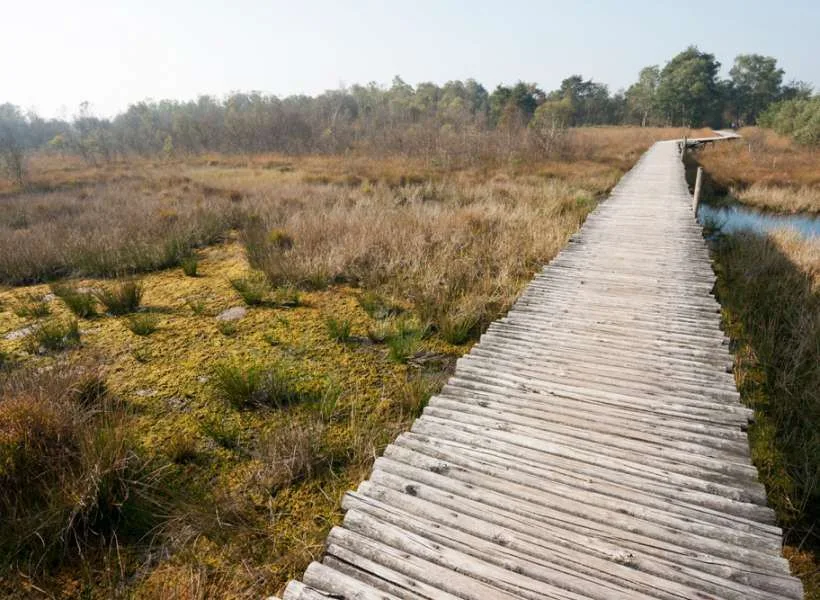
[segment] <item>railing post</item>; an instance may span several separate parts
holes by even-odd
[[[683,161],[685,157],[685,153],[687,148],[687,138],[688,137],[684,136],[683,141],[681,148],[681,160]]]
[[[697,213],[700,201],[700,197],[702,184],[702,167],[698,167],[697,172],[695,185],[693,197],[693,209],[696,220],[697,218]]]

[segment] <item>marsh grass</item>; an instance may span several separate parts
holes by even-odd
[[[324,439],[326,426],[321,419],[314,417],[307,417],[297,421],[289,421],[278,428],[264,434],[258,442],[253,454],[264,466],[260,469],[259,476],[265,488],[274,493],[297,482],[310,478],[333,460]]]
[[[128,431],[128,415],[122,404],[105,394],[91,408],[79,401],[76,392],[85,386],[76,379],[87,375],[84,370],[66,366],[46,372],[21,371],[0,380],[0,512],[3,516],[3,534],[0,538],[0,560],[3,566],[14,565],[28,573],[39,573],[61,563],[86,559],[89,554],[125,543],[135,543],[162,524],[167,514],[164,494],[161,487],[163,470],[142,457],[132,444]]]
[[[33,353],[44,351],[60,351],[69,349],[80,345],[80,332],[78,322],[74,320],[51,319],[40,323],[36,325],[27,343],[29,351]]]
[[[422,338],[422,334],[419,330],[405,327],[401,325],[396,329],[391,331],[385,341],[388,348],[388,355],[391,360],[398,363],[406,364],[410,357],[419,350]]]
[[[189,296],[184,299],[186,304],[190,309],[193,314],[199,316],[205,314],[207,305],[204,299],[200,297],[193,296]]]
[[[266,406],[280,408],[293,404],[315,400],[315,395],[301,387],[302,377],[297,376],[283,363],[267,365],[255,364],[241,364],[237,362],[222,362],[215,366],[213,372],[213,385],[218,398],[227,402],[235,408],[240,409],[257,406]]]
[[[123,281],[95,290],[94,295],[97,300],[103,305],[108,313],[118,316],[136,312],[141,303],[144,290],[141,282],[134,280]]]
[[[70,311],[77,317],[87,319],[96,316],[96,301],[94,296],[91,292],[78,289],[77,287],[65,284],[53,284],[49,287],[54,295],[60,298]]]
[[[246,304],[250,306],[259,306],[265,303],[268,294],[270,290],[268,283],[264,278],[257,275],[252,276],[230,279],[230,283]]]
[[[11,284],[34,283],[71,275],[110,277],[176,266],[196,248],[219,241],[238,221],[241,210],[221,195],[205,196],[196,184],[161,174],[146,178],[133,175],[121,181],[107,183],[104,170],[100,175],[102,182],[80,191],[69,189],[40,193],[21,193],[4,199],[4,209],[0,215],[0,282]]]
[[[196,277],[198,274],[198,269],[199,263],[198,258],[194,255],[184,256],[180,261],[180,265],[182,269],[184,274],[189,277]]]
[[[51,314],[51,310],[48,304],[42,296],[37,296],[30,294],[19,301],[18,305],[15,307],[14,312],[19,318],[32,318],[37,319],[45,317]]]
[[[810,148],[802,147],[789,138],[764,129],[754,128],[745,128],[740,131],[744,138],[733,142],[717,144],[698,151],[694,157],[709,175],[709,188],[704,191],[719,196],[728,194],[742,202],[762,209],[789,213],[800,212],[820,213],[820,153]]]
[[[240,446],[242,435],[242,428],[239,420],[222,414],[218,414],[210,416],[202,422],[201,427],[202,432],[207,436],[212,439],[221,447],[228,450],[237,450]]]
[[[755,410],[755,420],[749,430],[752,457],[784,533],[786,544],[805,552],[802,560],[816,563],[820,540],[816,527],[820,514],[820,375],[820,250],[820,242],[805,241],[781,233],[769,239],[744,234],[721,238],[715,247],[719,279],[718,290],[727,331],[736,342],[735,373],[742,400]],[[809,576],[805,581],[808,590],[811,580]]]
[[[348,343],[351,341],[352,323],[350,319],[339,319],[335,317],[328,317],[325,321],[325,327],[330,338],[335,341],[341,343]]]
[[[230,321],[225,320],[221,321],[217,321],[217,330],[225,336],[230,337],[236,335],[238,331],[238,325],[236,321]]]
[[[149,335],[157,330],[159,322],[159,316],[153,313],[144,312],[131,315],[126,318],[125,321],[127,328],[133,333],[140,336],[145,336]]]

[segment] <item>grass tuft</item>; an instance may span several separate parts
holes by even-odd
[[[80,290],[75,287],[64,284],[53,284],[50,289],[54,294],[60,298],[73,314],[79,318],[91,318],[96,315],[96,301],[93,295],[89,292]]]
[[[140,306],[143,294],[143,287],[140,282],[132,280],[115,283],[114,285],[96,290],[94,294],[98,301],[105,307],[107,312],[113,315],[123,315],[135,312]]]
[[[52,314],[48,304],[42,296],[29,295],[14,309],[14,313],[21,318],[42,318]]]
[[[189,256],[183,257],[180,261],[180,265],[182,269],[184,274],[189,277],[196,277],[198,274],[198,266],[199,262],[197,257],[194,254]]]
[[[29,350],[33,352],[46,351],[57,351],[66,350],[78,346],[80,342],[80,334],[78,322],[74,320],[67,321],[55,319],[41,323],[35,327],[29,340]]]
[[[348,319],[338,319],[334,317],[328,317],[325,321],[326,329],[330,338],[335,341],[342,343],[347,343],[351,341],[352,322]]]
[[[216,365],[213,372],[214,388],[219,398],[230,403],[233,407],[239,409],[257,406],[269,406],[280,408],[307,400],[313,400],[313,395],[300,389],[298,379],[282,363],[265,366],[257,364],[246,365],[235,362],[223,362]]]
[[[257,276],[250,277],[231,279],[230,282],[232,286],[237,292],[246,304],[250,306],[258,306],[264,304],[267,295],[269,290],[269,286],[263,277]]]
[[[140,336],[145,336],[149,335],[157,330],[159,321],[159,317],[155,314],[151,313],[136,313],[126,318],[126,325],[131,332]]]

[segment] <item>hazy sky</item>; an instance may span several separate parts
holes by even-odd
[[[315,94],[342,84],[376,82],[388,84],[397,73],[408,83],[474,78],[491,90],[499,83],[535,82],[547,90],[557,87],[563,78],[576,72],[607,84],[614,90],[630,85],[643,65],[662,64],[691,43],[715,54],[727,70],[736,54],[756,52],[777,57],[788,79],[801,79],[820,87],[820,0],[672,2],[664,0],[600,1],[494,0],[311,1],[237,0],[0,0],[0,102],[11,102],[50,116],[72,116],[82,100],[90,101],[95,113],[109,116],[144,98],[191,99],[202,93],[220,96],[234,90],[255,90],[282,95],[298,93]]]

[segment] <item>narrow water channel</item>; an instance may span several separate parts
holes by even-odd
[[[809,238],[820,236],[820,216],[805,214],[781,214],[761,211],[737,203],[716,205],[705,202],[698,207],[698,221],[702,225],[718,232],[728,234],[742,232],[750,232],[764,235],[777,230],[788,229],[795,231],[804,237]]]

